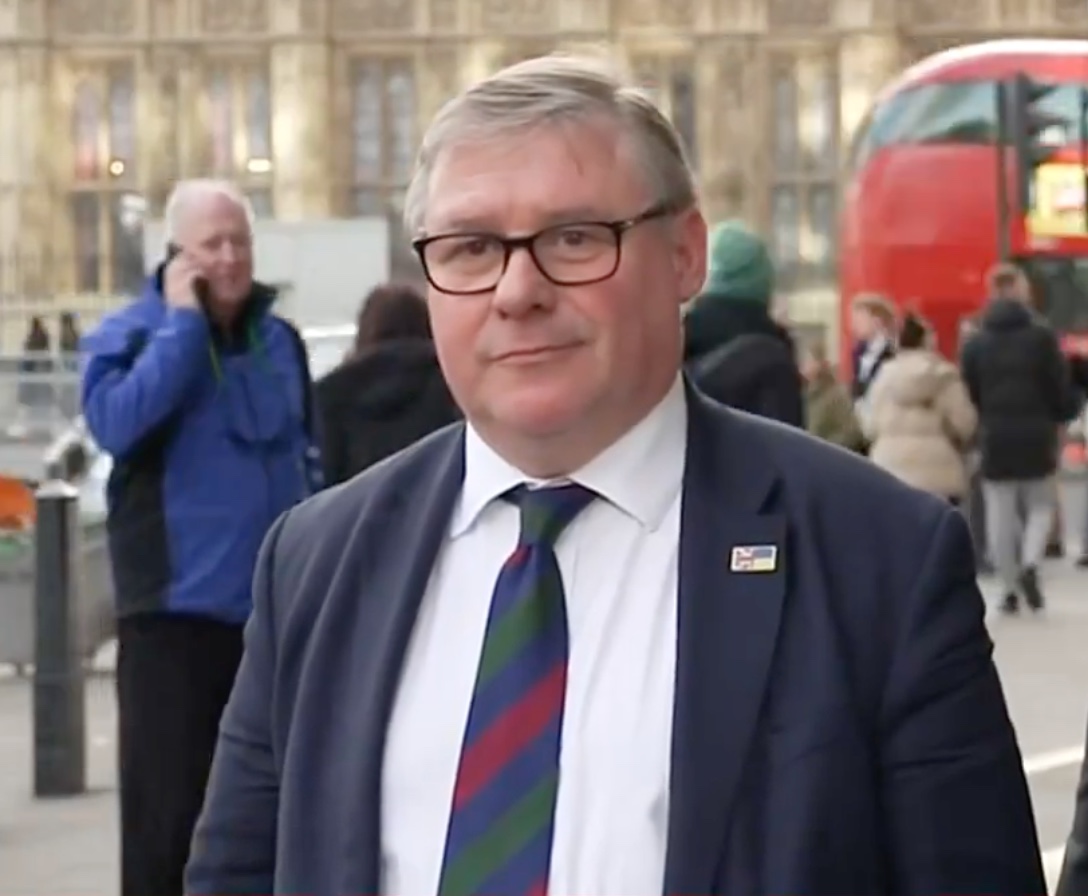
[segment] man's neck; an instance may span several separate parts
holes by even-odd
[[[674,384],[676,374],[674,373],[640,403],[636,411],[627,413],[590,412],[585,416],[593,424],[551,434],[522,437],[496,432],[495,428],[477,421],[473,424],[477,431],[496,453],[521,472],[541,481],[565,478],[583,468],[617,442],[651,413],[664,399]]]
[[[209,320],[218,340],[225,345],[230,345],[238,338],[240,319],[243,312],[241,306],[226,306],[219,304],[209,303],[207,310]]]

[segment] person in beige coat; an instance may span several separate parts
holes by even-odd
[[[967,493],[969,477],[966,460],[966,452],[976,432],[978,416],[957,368],[932,349],[932,332],[926,321],[915,315],[907,314],[900,329],[898,353],[883,364],[870,389],[868,413],[864,422],[866,433],[871,442],[870,459],[907,483],[959,504]]]

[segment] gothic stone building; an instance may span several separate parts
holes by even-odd
[[[123,290],[139,272],[142,215],[156,215],[172,182],[183,176],[222,175],[242,182],[260,214],[290,220],[379,213],[396,217],[421,127],[453,88],[511,61],[550,50],[613,47],[656,95],[687,141],[711,216],[741,215],[768,235],[788,285],[819,301],[798,303],[802,317],[823,318],[834,279],[836,200],[852,135],[880,87],[911,61],[947,46],[1004,35],[1068,35],[1088,26],[1087,0],[387,0],[0,0],[0,241],[0,305]]]

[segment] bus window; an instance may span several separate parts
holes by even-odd
[[[962,81],[952,83],[924,85],[916,88],[917,98],[912,107],[913,115],[904,123],[895,136],[898,142],[978,144],[992,144],[996,141],[995,83],[990,81]]]
[[[1088,258],[1037,257],[1029,260],[1024,266],[1030,280],[1036,303],[1056,331],[1063,333],[1088,333]]]
[[[913,100],[913,91],[905,91],[894,95],[873,107],[863,119],[858,129],[850,155],[850,169],[856,171],[863,167],[876,151],[892,142],[891,136],[896,132],[896,124],[909,109]]]
[[[856,144],[852,161],[855,169],[864,165],[877,149],[892,144],[917,143],[993,145],[997,137],[996,104],[996,80],[968,80],[951,82],[925,84],[902,91],[878,106],[867,121]],[[1064,121],[1065,143],[1075,143],[1079,141],[1082,85],[1063,84],[1039,103],[1040,109]]]

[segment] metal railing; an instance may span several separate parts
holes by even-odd
[[[112,584],[105,539],[106,491],[112,459],[96,445],[78,409],[78,375],[70,362],[47,355],[13,357],[6,372],[0,355],[0,408],[7,402],[13,406],[28,398],[26,387],[31,384],[40,390],[31,392],[32,406],[47,410],[46,417],[55,423],[37,453],[33,479],[45,482],[67,482],[76,489],[75,511],[79,524],[79,568],[81,628],[87,639],[81,648],[90,655],[112,635]],[[24,667],[33,664],[33,552],[37,533],[27,532],[0,537],[0,664]],[[354,325],[304,328],[302,334],[309,350],[314,374],[318,377],[339,361],[354,335]],[[25,362],[28,358],[53,369],[29,371],[15,362]]]
[[[50,347],[55,350],[61,347],[61,337],[64,331],[63,318],[69,315],[81,332],[89,332],[108,313],[124,305],[131,297],[123,293],[95,292],[38,292],[26,291],[14,292],[0,289],[0,352],[15,353],[22,349],[33,322],[39,321],[50,339]]]
[[[0,353],[0,418],[3,422],[0,432],[0,440],[38,441],[44,444],[63,432],[79,414],[79,389],[78,356],[74,354],[57,354],[41,352]]]
[[[22,671],[36,663],[35,630],[41,635],[40,626],[35,625],[36,613],[40,613],[41,587],[42,551],[48,555],[47,567],[66,570],[65,586],[73,591],[63,596],[78,616],[76,654],[87,661],[113,634],[113,588],[106,541],[103,461],[108,461],[87,433],[82,418],[78,418],[39,455],[41,466],[38,477],[43,483],[37,493],[34,525],[30,530],[0,532],[0,663]],[[49,502],[63,493],[65,523],[63,533],[56,529],[58,509]]]
[[[78,373],[53,357],[53,369],[31,372],[21,368],[0,373],[0,407],[7,392],[17,396],[9,399],[18,404],[17,393],[29,383],[41,387],[41,406],[56,409],[56,418],[62,422],[38,451],[34,478],[58,492],[57,482],[67,483],[75,490],[69,513],[74,514],[79,535],[73,540],[72,557],[55,558],[55,562],[72,562],[77,572],[72,576],[79,595],[73,611],[79,615],[79,655],[88,658],[113,634],[113,598],[105,529],[106,505],[105,495],[112,459],[97,446],[79,413],[78,403],[67,404],[61,400],[67,389],[78,389]],[[0,536],[0,664],[26,669],[35,663],[34,623],[37,603],[41,596],[35,594],[35,549],[60,552],[55,544],[45,544],[57,534],[38,530]],[[354,334],[354,325],[305,328],[302,334],[309,349],[314,373],[319,376],[340,359]],[[37,519],[49,521],[52,510],[42,509],[40,492]],[[48,358],[36,357],[43,364]]]

